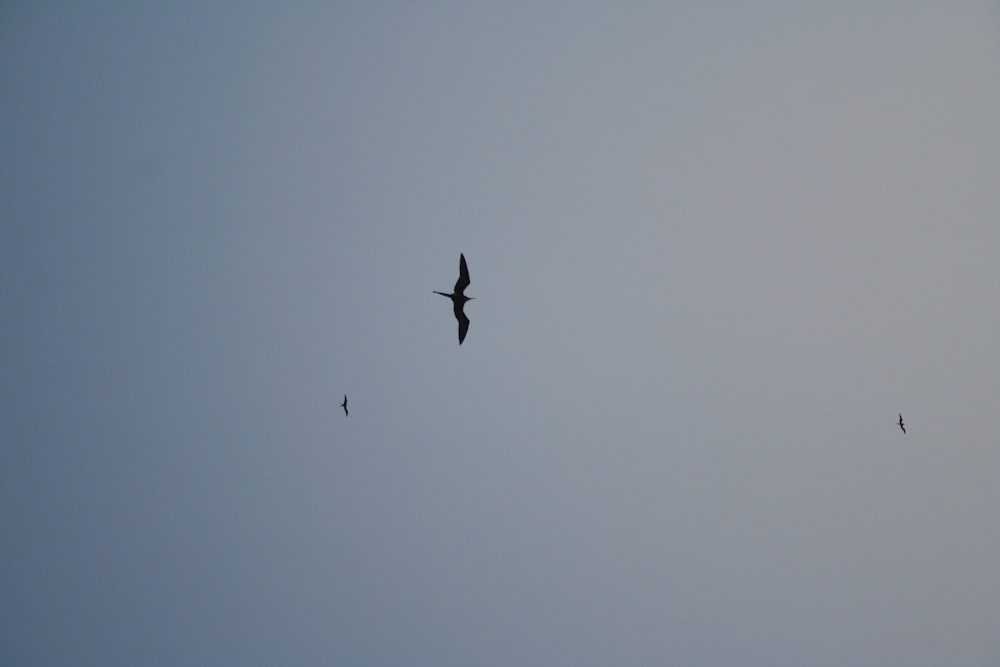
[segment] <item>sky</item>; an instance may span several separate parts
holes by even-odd
[[[0,22],[0,663],[14,665],[377,665],[1000,666],[1000,6],[993,2],[719,2],[5,3]],[[448,301],[462,252],[468,261],[471,328],[462,346]]]

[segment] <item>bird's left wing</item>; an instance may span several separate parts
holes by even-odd
[[[460,256],[460,275],[455,285],[454,292],[460,294],[469,286],[471,281],[466,261],[463,253]]]

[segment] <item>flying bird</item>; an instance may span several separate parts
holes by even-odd
[[[447,293],[435,291],[433,292],[449,298],[453,301],[453,311],[459,326],[458,332],[459,344],[461,345],[467,334],[470,322],[464,312],[464,307],[465,303],[474,298],[465,296],[464,292],[470,283],[470,278],[464,254],[460,254],[460,276],[455,284],[453,293]]]
[[[899,415],[899,419],[898,424],[905,435],[906,431],[901,413]]]
[[[345,394],[343,403],[339,405],[344,409],[345,415],[345,417],[348,416],[348,402],[347,397]]]

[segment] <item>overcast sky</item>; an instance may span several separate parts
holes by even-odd
[[[332,665],[1000,666],[1000,7],[994,2],[848,2],[5,3],[0,18],[0,655],[3,665]],[[460,347],[450,304],[431,290],[451,291],[462,252],[471,268],[470,334]]]

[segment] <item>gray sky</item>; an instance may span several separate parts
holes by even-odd
[[[0,281],[0,663],[12,665],[788,665],[1000,665],[1000,8],[994,2],[516,3],[8,3],[0,13]],[[460,348],[449,304],[431,290],[451,290],[464,251],[472,274],[469,336]],[[337,406],[349,394],[350,418]]]

